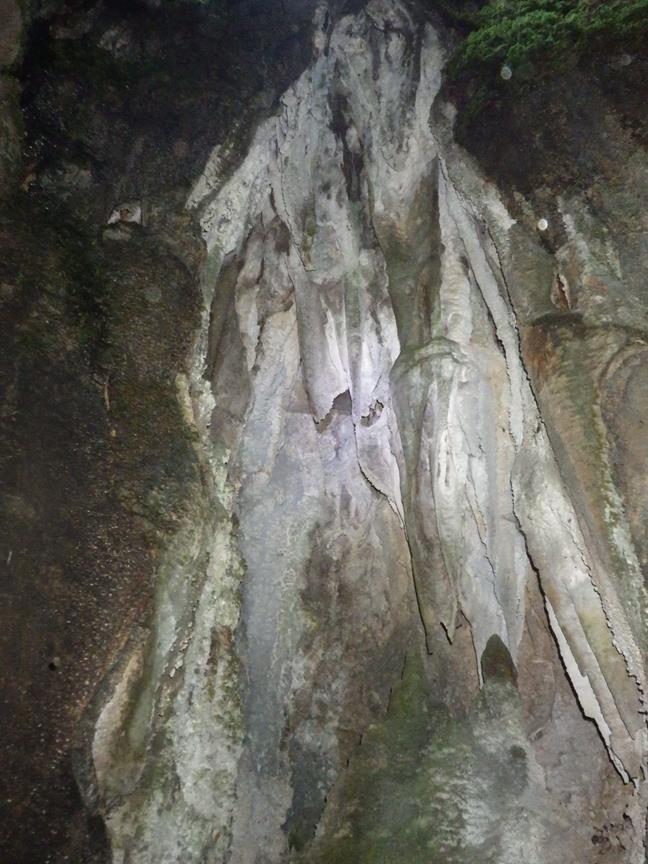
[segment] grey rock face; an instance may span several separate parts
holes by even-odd
[[[580,199],[559,201],[565,242],[550,256],[538,237],[539,214],[525,201],[527,218],[513,218],[496,189],[452,139],[453,109],[438,98],[446,52],[443,30],[418,22],[398,0],[371,0],[363,11],[334,19],[323,5],[318,14],[311,66],[282,97],[279,112],[260,126],[241,166],[226,180],[220,170],[227,145],[215,150],[187,205],[198,210],[210,258],[204,273],[203,329],[196,339],[193,374],[178,384],[210,493],[202,520],[179,532],[159,573],[153,641],[135,650],[98,720],[93,745],[98,788],[116,862],[463,862],[644,862],[645,756],[645,538],[642,532],[644,447],[626,399],[641,400],[645,388],[644,337],[599,332],[586,357],[542,326],[577,327],[572,310],[597,323],[612,317],[622,329],[645,305],[633,267],[632,240],[618,246]],[[628,167],[645,181],[645,162]],[[565,379],[564,352],[574,377]]]

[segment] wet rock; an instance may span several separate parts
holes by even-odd
[[[2,640],[3,696],[0,723],[7,731],[0,792],[0,843],[5,858],[16,864],[68,860],[106,861],[110,856],[92,766],[92,727],[125,655],[146,640],[162,547],[178,532],[193,545],[192,524],[203,525],[206,512],[186,391],[186,357],[199,323],[199,274],[205,252],[193,216],[184,209],[189,185],[236,116],[240,133],[229,155],[230,171],[254,117],[268,108],[254,101],[261,87],[280,90],[300,71],[303,51],[299,38],[282,39],[293,25],[306,26],[303,10],[287,19],[265,12],[253,23],[234,20],[236,36],[198,4],[147,10],[145,5],[34,3],[34,22],[22,61],[0,78],[0,196],[8,204],[0,209],[0,282],[3,286],[0,347],[0,432],[1,450],[0,560],[3,568]],[[105,223],[115,204],[143,199],[147,202],[147,229],[134,222]],[[260,46],[259,64],[240,64],[250,45]],[[238,64],[240,74],[226,87],[223,72]],[[116,26],[120,38],[99,46],[102,36]],[[127,242],[106,239],[104,229],[128,235]],[[205,69],[220,85],[203,87]],[[123,55],[122,34],[133,49]],[[189,554],[179,541],[179,560]]]
[[[67,8],[31,45],[49,72],[26,65],[24,100],[33,175],[0,223],[3,344],[2,470],[11,482],[3,501],[9,666],[20,671],[6,687],[13,744],[3,779],[13,818],[30,827],[28,838],[5,837],[12,859],[255,864],[422,861],[562,864],[566,861],[643,864],[647,748],[644,705],[646,625],[645,365],[646,153],[605,101],[602,83],[571,70],[505,120],[497,108],[481,131],[461,124],[441,88],[452,39],[439,21],[397,0],[372,0],[339,9],[288,3],[281,13],[251,2],[235,12],[191,7],[97,5],[77,17]]]
[[[615,254],[586,208],[554,195],[551,219],[540,231],[537,213],[549,212],[518,192],[515,211],[454,139],[451,108],[438,96],[447,55],[442,28],[423,24],[398,2],[371,2],[333,25],[316,17],[313,63],[282,96],[280,111],[259,126],[239,169],[226,178],[218,146],[188,200],[198,212],[210,257],[204,276],[207,304],[188,392],[193,394],[193,418],[223,521],[191,614],[185,597],[158,605],[159,627],[170,634],[157,659],[157,710],[133,689],[140,711],[151,712],[137,782],[114,807],[105,791],[101,800],[116,854],[154,860],[595,861],[595,825],[633,815],[611,855],[640,863],[643,844],[631,823],[639,824],[647,743],[641,695],[645,676],[640,584],[621,511],[615,509],[613,531],[599,417],[576,362],[586,332],[582,318],[599,315],[574,285],[614,284]],[[220,624],[236,632],[234,641],[207,649]],[[205,591],[219,597],[222,619],[204,604]],[[163,577],[165,597],[188,578]],[[205,677],[213,654],[219,659],[205,697]],[[606,308],[625,314],[619,290]],[[196,757],[187,754],[187,730],[193,731]],[[159,831],[161,801],[171,830]],[[580,355],[580,365],[593,371],[593,355]],[[556,272],[570,286],[557,293]]]

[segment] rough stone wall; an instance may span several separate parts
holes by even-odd
[[[190,353],[200,322],[200,274],[205,252],[196,224],[183,205],[213,146],[236,125],[227,169],[255,124],[304,65],[300,28],[311,26],[307,5],[289,14],[241,4],[244,19],[213,17],[211,9],[189,4],[53,2],[0,3],[0,413],[0,639],[2,758],[0,777],[0,857],[11,864],[110,860],[110,851],[93,792],[92,737],[95,716],[131,657],[148,638],[161,553],[183,525],[207,525],[201,465],[181,407]],[[254,48],[257,64],[246,64]]]
[[[22,72],[28,140],[40,156],[26,172],[4,235],[16,258],[5,294],[16,334],[6,365],[15,393],[10,428],[9,564],[20,569],[10,596],[8,657],[21,666],[7,704],[19,721],[22,750],[38,738],[28,727],[36,703],[49,740],[26,770],[17,746],[5,796],[30,783],[12,811],[33,829],[52,819],[53,839],[28,840],[9,826],[10,860],[331,864],[644,862],[645,494],[645,220],[640,207],[648,168],[636,104],[618,96],[619,81],[572,70],[508,117],[500,104],[476,128],[455,121],[459,98],[440,89],[453,37],[433,15],[400,0],[321,4],[291,64],[280,61],[295,11],[289,3],[265,52],[278,98],[254,99],[255,77],[242,74],[267,19],[250,32],[228,31],[234,52],[212,61],[215,41],[225,51],[228,30],[193,43],[201,16],[157,18],[101,6],[49,22],[30,50],[41,59]],[[86,99],[80,136],[98,164],[60,134],[59,117],[72,118],[80,91]],[[87,54],[98,43],[129,73],[105,86],[105,55]],[[188,78],[151,77],[150,61],[172,71],[183,60]],[[143,213],[143,226],[111,214],[122,203]],[[229,98],[215,95],[237,61],[241,64]],[[77,77],[91,68],[98,77],[88,96]],[[115,119],[129,142],[123,149],[108,134]],[[75,632],[51,622],[55,609],[65,610]],[[165,110],[183,105],[169,135]],[[92,290],[69,294],[92,273]],[[553,124],[541,138],[535,113]],[[39,215],[33,242],[24,226]],[[61,57],[51,45],[71,39]],[[206,253],[192,235],[198,224]],[[160,33],[141,28],[158,19]]]
[[[519,195],[515,211],[452,138],[454,108],[438,96],[449,38],[439,23],[425,24],[410,6],[374,0],[358,13],[337,16],[323,5],[317,18],[311,66],[283,96],[279,113],[260,126],[240,169],[222,181],[218,148],[188,199],[198,211],[208,248],[203,335],[191,390],[198,432],[224,512],[225,536],[208,570],[213,592],[240,579],[209,626],[228,635],[206,640],[200,604],[192,620],[175,628],[175,645],[192,657],[157,685],[160,710],[149,709],[148,750],[141,773],[104,812],[117,861],[204,860],[217,862],[350,861],[539,862],[644,861],[644,598],[630,521],[600,440],[608,441],[604,415],[576,370],[598,368],[585,356],[544,360],[548,339],[533,341],[545,322],[569,319],[565,298],[605,264],[621,280],[613,246],[577,198],[546,212]],[[536,223],[547,216],[552,233],[560,215],[566,242],[550,251]],[[205,701],[203,675],[215,657],[217,672]],[[224,728],[225,706],[236,704],[236,717]],[[138,702],[139,679],[133,678],[130,698]],[[621,292],[624,305],[641,286]],[[160,831],[160,812],[173,829]],[[217,742],[229,744],[216,760]]]

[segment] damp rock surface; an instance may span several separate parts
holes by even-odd
[[[2,861],[20,864],[111,860],[112,855],[99,809],[93,756],[96,723],[106,702],[114,706],[105,717],[122,718],[117,682],[143,668],[158,584],[171,541],[184,525],[188,547],[177,551],[183,561],[192,561],[196,533],[190,528],[218,518],[207,510],[185,385],[201,313],[200,274],[205,254],[198,227],[184,206],[192,184],[225,131],[239,129],[226,164],[235,161],[246,135],[274,98],[302,70],[300,29],[311,17],[260,14],[254,24],[223,20],[198,4],[159,8],[142,4],[36,2],[26,4],[0,3],[0,441],[1,701],[0,844]],[[134,202],[145,211],[140,219],[106,225],[114,208]],[[254,45],[260,63],[235,74]],[[98,741],[122,741],[104,721]],[[206,68],[219,84],[205,85]],[[260,82],[271,94],[259,102]]]
[[[643,864],[645,817],[646,510],[646,224],[641,206],[648,179],[641,129],[627,127],[639,109],[612,72],[589,77],[586,65],[552,78],[504,122],[501,103],[478,125],[445,75],[457,38],[430,7],[398,0],[283,8],[273,26],[253,2],[241,18],[221,7],[118,14],[110,3],[75,15],[62,12],[34,36],[31,49],[55,74],[27,65],[21,76],[31,157],[0,238],[8,250],[0,297],[14,328],[6,361],[7,573],[11,572],[8,655],[17,680],[7,691],[21,730],[3,793],[17,815],[35,827],[52,818],[52,843],[11,835],[11,859],[146,864],[472,864]],[[249,59],[252,42],[272,74],[264,91]],[[20,755],[38,734],[44,742],[27,771]],[[62,135],[81,94],[84,106],[73,138]],[[196,43],[190,59],[174,35],[181,23]],[[176,85],[170,73],[181,58],[189,76]],[[542,138],[534,112],[557,123]],[[30,728],[33,704],[44,705],[41,726]]]
[[[577,195],[557,199],[563,233],[550,248],[539,235],[555,230],[533,195],[510,206],[511,186],[499,191],[453,137],[454,109],[440,93],[450,38],[438,22],[421,20],[408,5],[375,0],[353,14],[317,17],[311,65],[283,95],[277,113],[259,126],[239,169],[221,182],[217,147],[187,202],[199,216],[208,251],[203,337],[190,390],[233,529],[240,579],[231,648],[240,666],[230,685],[239,702],[219,802],[217,831],[196,816],[203,801],[190,792],[215,766],[206,749],[188,774],[179,729],[216,730],[202,703],[173,699],[173,720],[152,722],[148,735],[169,735],[162,759],[151,749],[140,780],[107,815],[107,827],[119,861],[202,856],[213,862],[452,861],[642,861],[643,766],[644,588],[631,521],[611,460],[613,441],[594,364],[570,340],[538,334],[553,326],[578,333],[623,331],[639,285],[621,287],[614,242]],[[170,838],[156,830],[160,805],[177,827]],[[596,309],[583,286],[603,283],[607,293]],[[642,177],[643,153],[636,149],[625,170]],[[168,796],[171,770],[180,778],[181,795]],[[147,777],[154,764],[165,766],[154,782]],[[195,687],[196,668],[180,673]]]

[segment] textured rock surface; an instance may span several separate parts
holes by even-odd
[[[624,512],[621,502],[628,489],[609,453],[613,445],[642,462],[635,415],[616,441],[605,400],[627,387],[641,387],[640,358],[627,346],[596,347],[596,361],[546,327],[584,329],[584,313],[572,312],[577,284],[598,325],[606,318],[602,305],[637,318],[618,258],[621,250],[577,197],[556,201],[563,242],[549,253],[536,232],[535,201],[518,199],[516,215],[452,138],[452,108],[437,97],[449,41],[440,25],[425,24],[398,2],[372,0],[362,12],[335,18],[321,8],[311,66],[282,97],[280,112],[259,127],[246,159],[229,179],[220,180],[221,150],[215,151],[188,204],[198,209],[210,256],[204,279],[206,311],[190,392],[198,436],[222,516],[203,591],[184,622],[185,601],[157,605],[168,644],[161,644],[155,708],[142,699],[136,675],[129,684],[139,725],[146,709],[148,750],[115,801],[108,793],[125,771],[118,749],[102,756],[105,772],[100,788],[116,860],[301,861],[498,861],[643,861],[644,667],[644,599],[641,569],[641,501]],[[588,294],[614,275],[602,302]]]
[[[0,6],[0,201],[4,200],[18,179],[22,144],[21,138],[22,126],[19,105],[19,87],[12,73],[19,58],[22,45],[23,27],[23,17],[19,3],[14,0],[2,0]]]
[[[2,767],[0,774],[0,858],[12,864],[110,859],[110,850],[92,793],[83,798],[78,788],[92,786],[92,727],[120,672],[148,637],[160,554],[183,524],[207,525],[201,469],[181,403],[189,351],[200,323],[199,273],[205,255],[195,222],[184,206],[192,182],[202,169],[213,146],[238,122],[230,157],[234,160],[252,124],[267,113],[274,97],[299,74],[307,58],[299,28],[310,26],[307,6],[298,14],[263,11],[224,24],[205,8],[188,5],[155,9],[139,4],[33,2],[30,6],[33,23],[7,76],[13,100],[11,113],[0,109],[0,125],[18,120],[17,101],[22,89],[24,141],[9,157],[12,187],[0,185],[0,197],[9,196],[0,211],[0,563],[2,581],[0,611]],[[142,223],[107,224],[113,209],[133,200],[143,208]],[[253,47],[259,63],[240,72]],[[177,559],[191,560],[192,550],[178,546]],[[0,5],[0,33],[6,31],[5,3]]]
[[[139,506],[153,542],[153,588],[128,575],[109,614],[104,650],[91,655],[83,689],[60,704],[83,722],[75,773],[97,849],[85,839],[61,847],[52,860],[258,864],[344,864],[644,862],[645,807],[646,485],[646,233],[647,161],[641,138],[608,104],[614,80],[558,79],[498,132],[493,117],[461,134],[479,162],[455,141],[455,109],[441,88],[453,37],[439,20],[400,0],[370,0],[365,4],[321,4],[315,13],[308,67],[274,70],[285,90],[271,110],[272,94],[212,128],[207,120],[193,147],[190,128],[200,110],[187,83],[184,149],[174,140],[162,173],[152,154],[169,143],[159,116],[169,95],[167,80],[147,114],[145,88],[129,104],[135,137],[143,111],[153,130],[125,155],[128,177],[96,203],[95,172],[59,143],[35,181],[42,192],[104,222],[123,201],[142,207],[143,225],[115,221],[85,263],[101,282],[118,273],[120,289],[104,297],[107,333],[92,334],[91,348],[117,342],[116,355],[100,353],[102,376],[90,414],[96,423],[119,411],[124,451],[105,460],[126,506],[109,539],[122,533],[130,567],[143,539],[124,535],[128,515]],[[77,33],[74,19],[57,23],[56,37],[96,41],[112,56],[138,63],[148,58],[137,33],[100,9]],[[26,83],[35,115],[53,123],[47,106],[52,94],[71,110],[76,77]],[[22,333],[44,340],[39,296],[27,308],[11,286],[4,290]],[[16,523],[41,524],[26,492],[35,477],[18,473],[22,483],[9,503]],[[105,142],[105,116],[93,106],[82,127],[88,142]],[[532,111],[562,124],[549,142],[537,138]],[[61,608],[70,608],[64,557],[52,579],[61,587]],[[49,651],[55,665],[87,649],[81,628],[78,648]],[[64,285],[71,264],[48,257],[50,271]],[[571,151],[573,129],[590,132],[578,160]],[[52,300],[73,349],[81,337]],[[207,255],[188,241],[194,219],[200,225]],[[34,378],[47,380],[41,364],[59,354],[46,342]],[[121,89],[100,83],[97,100],[116,100]],[[173,265],[186,292],[166,295]],[[163,24],[158,59],[169,49],[171,19]],[[79,475],[104,464],[103,458],[80,458]],[[156,452],[156,470],[143,470],[161,438],[172,452]],[[28,617],[29,594],[12,619],[17,629]],[[78,516],[80,543],[99,534]],[[74,354],[67,351],[59,375],[73,377]],[[519,131],[524,151],[503,143]],[[92,602],[105,597],[109,569]]]

